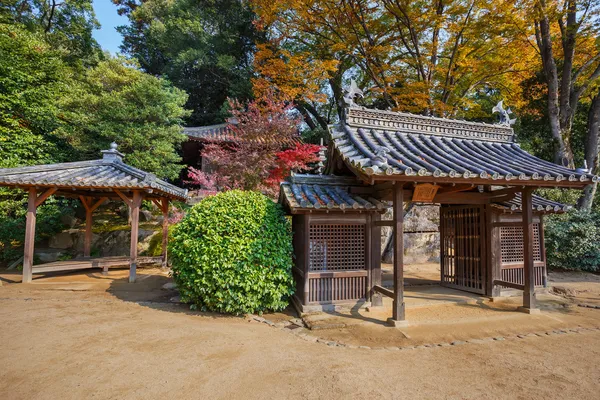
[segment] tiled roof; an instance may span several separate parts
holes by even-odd
[[[244,140],[237,137],[230,127],[230,123],[222,123],[224,124],[196,127],[184,127],[183,132],[192,140],[223,142],[233,142],[237,140]],[[299,135],[297,139],[287,140],[282,140],[279,138],[273,138],[271,143],[276,143],[284,146],[293,146],[301,141]],[[255,142],[262,143],[266,143],[265,138],[260,138]]]
[[[342,124],[330,127],[334,148],[353,172],[379,179],[391,178],[434,182],[446,180],[484,184],[519,184],[535,186],[560,186],[581,187],[599,179],[585,171],[569,169],[537,158],[522,150],[513,140],[513,130],[509,126],[479,123],[352,107],[346,110],[346,118]]]
[[[184,134],[193,139],[220,140],[231,140],[232,136],[229,127],[229,123],[222,123],[224,124],[219,124],[207,126],[193,127],[184,127],[183,130]]]
[[[146,172],[130,166],[122,162],[120,154],[115,147],[110,150],[103,151],[104,155],[103,159],[87,161],[32,166],[15,168],[0,169],[0,186],[17,187],[28,187],[32,186],[49,187],[55,187],[64,190],[139,189],[149,191],[156,195],[165,195],[183,200],[187,199],[187,190],[175,186],[157,178],[154,174]]]
[[[572,206],[567,205],[549,200],[539,196],[533,195],[532,198],[532,205],[534,211],[542,213],[560,213],[565,212],[572,208]],[[493,205],[506,211],[522,211],[521,193],[517,193],[511,201],[494,203]]]
[[[354,211],[385,212],[387,205],[367,195],[360,195],[352,192],[352,188],[361,186],[355,178],[340,177],[325,175],[293,175],[288,181],[281,183],[279,202],[288,207],[292,213],[311,210],[330,211]]]

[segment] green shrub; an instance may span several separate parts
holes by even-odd
[[[261,193],[234,190],[207,197],[190,209],[184,219],[173,229],[169,249],[174,279],[178,286],[183,300],[205,310],[236,314],[260,312],[267,310],[281,310],[287,306],[289,296],[293,293],[291,228],[280,207]]]
[[[600,272],[600,213],[583,212],[575,210],[565,214],[553,216],[547,220],[545,231],[545,239],[548,267],[552,268]]]

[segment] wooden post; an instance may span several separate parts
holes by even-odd
[[[304,305],[308,304],[310,299],[310,233],[310,215],[306,214],[307,215],[303,215],[303,228],[302,232],[304,245],[303,248],[304,254],[303,258],[304,262],[303,269],[304,276],[303,289],[303,297]]]
[[[376,307],[383,306],[382,295],[373,291],[373,286],[381,286],[382,282],[381,273],[381,226],[377,225],[376,222],[381,220],[381,215],[378,213],[373,213],[371,220],[371,273],[370,286],[371,306]]]
[[[538,227],[539,231],[539,237],[540,255],[543,262],[543,278],[542,276],[543,282],[543,287],[546,288],[548,287],[547,280],[547,261],[546,257],[545,238],[543,216],[544,215],[540,214],[539,219],[539,223]]]
[[[138,235],[139,229],[139,215],[140,207],[142,200],[142,194],[138,191],[134,191],[133,198],[130,209],[131,211],[131,229],[130,252],[130,269],[129,282],[131,283],[135,282],[136,278],[137,256]]]
[[[84,257],[90,257],[91,253],[92,226],[92,212],[90,208],[86,206],[86,222],[84,242]]]
[[[169,198],[161,198],[161,207],[163,216],[162,231],[162,267],[165,268],[168,266],[168,259],[167,261],[168,253],[168,231],[169,225],[168,218]]]
[[[403,253],[404,253],[403,236],[403,221],[404,217],[403,202],[403,184],[397,182],[394,187],[393,209],[394,241],[394,287],[393,310],[392,318],[387,321],[396,326],[406,325],[404,324],[399,324],[400,321],[405,321],[405,305],[403,297],[404,287]]]
[[[103,197],[95,203],[93,205],[92,202],[93,198],[91,197],[79,196],[80,200],[82,203],[86,211],[86,224],[84,240],[84,257],[90,257],[91,253],[92,228],[93,220],[93,212],[108,198]]]
[[[522,190],[522,216],[524,268],[524,280],[523,303],[522,311],[529,313],[538,312],[536,308],[536,303],[534,285],[535,285],[534,272],[534,268],[533,247],[534,243],[533,224],[532,191],[530,188]]]
[[[28,201],[28,207],[26,219],[26,228],[24,246],[23,271],[22,276],[22,283],[30,283],[32,280],[32,272],[34,252],[35,231],[36,221],[36,213],[37,191],[35,187],[29,188]]]

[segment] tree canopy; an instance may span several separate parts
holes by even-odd
[[[244,103],[252,97],[252,60],[257,34],[253,24],[254,15],[245,2],[234,0],[178,0],[174,1],[158,0],[133,1],[129,0],[113,0],[120,8],[121,13],[128,16],[130,23],[118,29],[123,35],[123,52],[139,62],[142,70],[153,75],[167,78],[177,87],[187,92],[189,96],[186,108],[193,111],[186,120],[189,126],[205,125],[223,122],[227,116],[228,98],[234,98]]]

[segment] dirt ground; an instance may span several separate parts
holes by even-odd
[[[359,398],[422,399],[597,399],[600,392],[600,329],[584,329],[568,334],[542,334],[551,330],[600,327],[600,310],[575,306],[579,302],[591,302],[600,300],[600,278],[587,274],[562,274],[550,276],[551,283],[572,289],[567,295],[544,298],[541,315],[528,315],[515,312],[518,299],[500,303],[480,302],[449,303],[409,309],[408,318],[414,324],[403,330],[382,325],[384,311],[350,315],[359,322],[344,329],[306,332],[307,337],[246,318],[191,312],[186,307],[168,301],[175,293],[160,288],[171,279],[161,270],[141,270],[137,284],[127,284],[126,271],[120,270],[103,277],[100,273],[77,273],[34,280],[34,284],[20,285],[18,275],[0,271],[0,393],[0,399],[73,399],[256,398]],[[460,341],[500,336],[506,340],[489,340],[450,346],[402,350],[376,349],[380,346]],[[305,339],[311,335],[327,340],[336,339],[352,346],[365,345],[372,349],[330,346]],[[264,316],[274,321],[292,318],[291,312]],[[519,333],[538,332],[539,336],[515,337]]]

